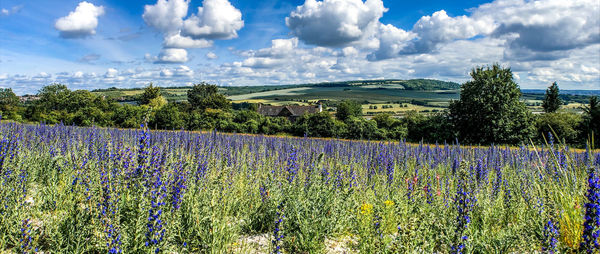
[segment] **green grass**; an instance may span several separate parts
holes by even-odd
[[[339,245],[345,253],[449,253],[464,235],[465,253],[534,253],[542,250],[544,226],[551,218],[560,228],[557,252],[574,253],[578,251],[581,236],[587,177],[582,155],[557,143],[551,151],[525,147],[521,148],[440,146],[397,143],[347,141],[181,132],[151,132],[146,140],[139,131],[56,126],[22,125],[3,123],[0,127],[0,139],[2,146],[0,226],[0,251],[10,253],[36,250],[45,253],[107,253],[113,236],[120,235],[120,247],[124,253],[151,253],[158,247],[162,253],[246,253],[255,251],[270,252],[278,245],[287,253],[332,253],[331,245]],[[472,222],[457,234],[457,201],[459,184],[478,200],[468,213]],[[157,228],[157,221],[150,221],[155,233],[165,230],[163,240],[146,247],[149,216],[159,210],[162,228]],[[284,235],[281,241],[271,244],[276,226]],[[22,248],[25,240],[33,249]],[[109,235],[109,225],[113,225],[114,231]],[[263,239],[252,243],[253,238]]]

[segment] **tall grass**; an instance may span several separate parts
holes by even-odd
[[[600,155],[596,152],[575,152],[564,146],[551,143],[544,148],[466,147],[456,144],[434,145],[411,145],[404,143],[384,143],[203,133],[108,129],[1,123],[0,131],[0,252],[91,253],[246,253],[251,252],[318,253],[332,252],[334,245],[349,253],[394,253],[431,252],[491,253],[552,251],[581,252],[590,172],[598,174]],[[261,244],[252,244],[247,240],[253,237],[265,238]]]

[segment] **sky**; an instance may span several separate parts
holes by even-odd
[[[227,86],[272,85],[367,79],[399,79],[428,78],[462,83],[470,80],[469,72],[475,67],[497,63],[512,69],[516,82],[524,89],[542,89],[557,81],[561,89],[600,89],[600,0],[526,0],[467,1],[331,0],[282,1],[278,0],[253,1],[235,0],[85,0],[1,0],[0,5],[0,87],[10,87],[18,94],[34,94],[43,86],[54,83],[66,84],[70,89],[80,89],[144,87],[151,82],[162,87],[190,85],[203,82]]]

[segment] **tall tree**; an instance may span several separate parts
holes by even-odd
[[[161,96],[161,92],[160,87],[154,87],[152,83],[150,83],[144,90],[142,94],[138,97],[138,102],[140,105],[144,105],[148,104],[153,100],[160,97]]]
[[[542,104],[542,106],[544,110],[544,112],[549,113],[555,112],[559,109],[562,104],[562,101],[559,96],[559,90],[558,86],[556,82],[554,82],[546,91],[544,100]]]
[[[38,93],[39,100],[36,102],[42,109],[46,111],[57,110],[63,110],[67,108],[70,101],[71,91],[65,85],[59,84],[51,84],[53,85],[44,86]]]
[[[0,88],[0,110],[5,111],[6,111],[13,108],[17,106],[19,102],[19,98],[16,95],[12,90],[11,88]]]
[[[477,144],[506,143],[512,144],[527,140],[534,132],[531,113],[527,110],[524,103],[520,101],[521,92],[518,86],[514,81],[512,71],[508,68],[502,68],[497,63],[490,67],[478,67],[472,70],[471,74],[472,80],[462,85],[460,99],[450,103],[450,118],[458,132],[459,136],[464,142]]]
[[[16,95],[12,90],[11,88],[0,88],[0,115],[1,113],[3,119],[12,119],[16,118],[17,114],[17,108],[19,103],[19,99]]]
[[[593,138],[594,144],[596,147],[600,139],[600,102],[596,96],[592,96],[590,99],[589,105],[584,106],[583,110],[584,110],[583,122],[582,125],[583,129],[582,134],[584,139],[588,139]]]
[[[345,121],[351,118],[352,117],[358,117],[362,116],[362,107],[358,102],[351,100],[344,100],[337,106],[336,117],[337,119],[341,121]]]
[[[222,94],[218,92],[218,88],[216,85],[208,84],[204,83],[194,85],[187,93],[188,101],[193,108],[203,110],[208,108],[217,109],[230,109],[231,105],[230,101]]]

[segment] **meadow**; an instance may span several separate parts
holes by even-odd
[[[600,228],[599,151],[575,150],[549,140],[545,147],[524,146],[518,147],[471,147],[458,144],[411,144],[403,142],[374,142],[179,131],[175,132],[51,125],[31,125],[2,122],[0,128],[0,253],[344,253],[532,253],[537,252],[598,253]]]

